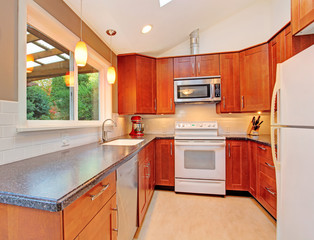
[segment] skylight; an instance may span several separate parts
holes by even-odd
[[[61,55],[61,56],[67,59],[70,59],[69,55],[65,53],[59,55]]]
[[[42,48],[38,46],[33,43],[27,43],[27,54],[31,54],[44,51],[45,49]]]
[[[51,49],[56,48],[46,42],[42,40],[39,40],[37,41],[36,42],[44,47],[48,48],[46,49]]]
[[[65,60],[57,56],[51,56],[49,57],[42,58],[35,60],[43,64],[49,64],[63,61]]]
[[[162,7],[166,5],[167,4],[173,0],[159,0],[160,7]]]

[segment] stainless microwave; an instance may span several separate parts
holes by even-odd
[[[220,77],[213,77],[215,78],[205,77],[207,78],[201,77],[203,78],[188,78],[184,79],[182,78],[174,79],[174,98],[176,103],[180,103],[211,102],[217,102],[221,101],[221,81]]]

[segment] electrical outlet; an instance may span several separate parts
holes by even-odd
[[[65,147],[70,145],[70,141],[69,134],[62,133],[61,136],[61,145],[62,143],[61,147]]]
[[[230,127],[227,127],[226,129],[226,133],[230,133]]]

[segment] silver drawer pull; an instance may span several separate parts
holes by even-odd
[[[113,228],[112,230],[116,232],[118,232],[118,229]]]
[[[104,192],[105,192],[110,185],[109,182],[107,185],[103,185],[103,187],[100,191],[100,192],[95,195],[90,195],[92,201],[93,201],[97,198]]]
[[[265,163],[268,167],[275,168],[275,166],[268,164],[270,163],[265,162]]]
[[[265,187],[265,188],[268,192],[274,196],[277,194],[269,189],[271,188],[269,188]]]
[[[266,148],[259,146],[258,146],[261,150],[266,151]]]

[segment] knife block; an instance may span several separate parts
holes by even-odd
[[[253,129],[253,124],[251,121],[250,123],[247,130],[247,134],[250,135],[255,136],[259,136],[259,128],[256,130]]]

